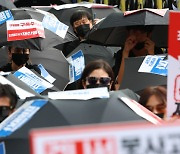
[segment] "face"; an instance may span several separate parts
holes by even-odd
[[[110,90],[111,88],[111,79],[107,73],[102,69],[97,69],[95,70],[87,77],[85,82],[83,82],[83,85],[85,89],[90,85],[105,85],[109,86]]]
[[[25,49],[13,47],[9,50],[12,50],[8,52],[9,54],[10,59],[12,59],[12,54],[14,53],[17,54],[15,53],[20,54],[30,54],[30,50],[29,49]]]
[[[8,53],[9,53],[9,59],[11,59],[13,63],[17,65],[18,66],[24,66],[29,59],[29,55],[30,51],[29,49],[25,49],[12,47]]]
[[[166,111],[166,104],[165,104],[158,99],[155,95],[152,95],[148,100],[147,104],[146,105],[147,110],[148,109],[155,114],[159,114],[164,113],[165,115]]]
[[[134,35],[136,38],[137,42],[144,42],[148,36],[148,33],[146,32],[141,31],[141,30],[132,29],[129,31],[129,35]]]
[[[89,24],[91,30],[92,26],[92,20],[90,20],[86,17],[82,17],[81,19],[74,22],[73,24],[74,30],[77,30],[75,29],[81,25],[88,24]]]
[[[76,21],[73,23],[73,27],[74,31],[81,41],[82,40],[83,40],[87,33],[91,30],[92,26],[92,21],[90,20],[86,17],[82,17],[81,19]]]
[[[2,97],[0,97],[0,122],[1,122],[12,113],[12,109],[10,109],[10,99],[8,97],[4,96]]]
[[[0,106],[6,106],[10,107],[10,99],[8,97],[4,96],[5,97],[0,97]]]

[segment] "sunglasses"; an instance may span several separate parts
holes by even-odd
[[[100,84],[106,85],[110,84],[111,78],[109,77],[99,77],[101,78],[95,77],[87,77],[86,80],[86,82],[87,80],[90,85],[94,85],[97,84],[98,80]]]

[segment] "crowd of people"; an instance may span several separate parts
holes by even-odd
[[[107,87],[109,91],[113,91],[118,90],[121,84],[124,72],[125,66],[125,58],[131,57],[144,56],[149,55],[162,54],[163,52],[161,48],[157,48],[155,44],[151,39],[152,29],[153,31],[153,26],[129,26],[127,28],[128,36],[123,47],[117,52],[115,59],[116,59],[114,67],[111,67],[106,61],[101,59],[90,62],[86,65],[80,79],[78,83],[78,88],[81,89],[93,88],[102,87]],[[161,118],[166,118],[166,112],[167,100],[166,96],[167,94],[166,87],[157,86],[155,87],[149,87],[141,92],[139,103]],[[85,40],[85,37],[92,28],[95,23],[90,13],[84,10],[77,10],[71,17],[70,22],[73,28],[74,32],[78,38],[74,44],[70,43],[67,43],[62,50],[64,55],[66,56],[83,41]],[[0,71],[8,72],[15,71],[19,69],[24,66],[30,69],[34,69],[36,72],[40,73],[40,71],[36,64],[32,64],[29,59],[30,49],[26,49],[12,46],[9,46],[8,51],[9,62],[5,65],[0,67]],[[1,121],[13,112],[17,103],[18,97],[15,91],[12,87],[8,85],[4,85],[0,84],[0,105]]]

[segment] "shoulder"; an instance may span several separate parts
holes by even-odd
[[[0,71],[8,72],[12,71],[11,64],[12,63],[7,63],[7,64],[1,67],[0,66]]]
[[[37,64],[32,64],[34,65],[30,64],[26,64],[26,66],[28,69],[32,69],[36,71],[37,73],[41,74],[41,71]]]

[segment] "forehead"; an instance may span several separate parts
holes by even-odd
[[[10,98],[6,96],[2,96],[4,97],[0,97],[0,106],[10,106]]]
[[[89,76],[92,77],[109,77],[108,73],[104,70],[102,69],[95,69],[95,70],[91,72]]]
[[[29,49],[21,48],[13,47],[9,50],[12,50],[9,52],[16,53],[29,53],[31,51]]]

